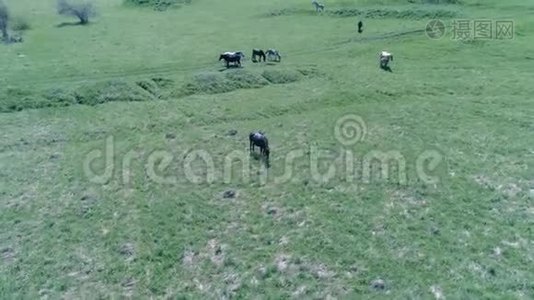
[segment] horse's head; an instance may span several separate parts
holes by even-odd
[[[219,60],[220,62],[220,60],[225,58],[225,55],[224,54],[220,54]]]

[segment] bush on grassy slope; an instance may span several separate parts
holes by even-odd
[[[208,94],[225,93],[239,89],[258,88],[266,85],[270,83],[260,75],[244,70],[234,70],[224,75],[220,73],[210,72],[200,73],[193,76],[183,87],[178,93],[183,95],[202,94]]]
[[[267,69],[269,70],[265,70],[262,74],[263,77],[273,84],[281,84],[294,82],[300,80],[300,79],[303,74],[297,71],[287,70]]]
[[[91,105],[102,104],[100,103],[119,101],[144,101],[154,99],[154,96],[146,90],[135,84],[120,80],[112,80],[110,81],[99,82],[83,86],[74,91],[74,95],[77,103],[82,104]]]
[[[216,72],[205,72],[194,75],[180,88],[176,90],[176,83],[172,80],[159,77],[148,79],[141,79],[134,82],[122,80],[112,80],[89,83],[68,90],[60,88],[54,88],[38,92],[25,90],[18,88],[8,88],[0,93],[0,112],[9,112],[49,107],[59,107],[77,104],[90,105],[96,105],[108,102],[125,101],[148,101],[152,100],[176,98],[196,94],[213,94],[224,93],[242,89],[260,88],[272,84],[281,84],[290,83],[300,80],[304,77],[320,76],[316,69],[305,69],[296,70],[284,69],[267,69],[260,73],[241,69],[228,71],[224,73]]]
[[[132,5],[144,7],[151,7],[157,10],[161,11],[166,10],[172,7],[176,7],[180,5],[186,4],[190,4],[192,0],[125,0],[125,4]]]

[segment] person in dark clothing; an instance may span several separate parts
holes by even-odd
[[[363,25],[362,21],[359,21],[358,24],[358,32],[361,33],[362,33],[362,29]]]

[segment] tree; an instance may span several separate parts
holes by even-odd
[[[7,7],[4,2],[0,0],[0,31],[2,35],[2,40],[6,41],[9,39],[8,30],[8,25],[10,17],[10,15]]]
[[[88,1],[82,2],[73,3],[66,0],[57,0],[57,11],[59,15],[70,16],[78,18],[80,22],[79,23],[83,25],[89,23],[89,18],[96,16],[96,11],[93,2]]]

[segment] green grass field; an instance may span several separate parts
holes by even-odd
[[[326,11],[317,15],[309,1],[194,0],[189,4],[162,12],[124,5],[122,0],[97,0],[98,16],[87,26],[56,26],[71,19],[55,15],[55,1],[5,0],[13,15],[26,17],[31,26],[21,43],[0,46],[0,294],[2,299],[95,299],[99,298],[238,299],[534,299],[534,104],[533,58],[534,4],[527,1],[466,0],[459,4],[423,4],[400,0],[325,0]],[[454,19],[486,20],[514,22],[513,39],[452,40],[452,26],[440,40],[429,39],[423,30],[435,15],[449,26]],[[248,133],[254,130],[266,131],[271,146],[270,168],[264,168],[260,158],[248,154]],[[336,127],[347,114],[359,116],[354,144],[341,144]],[[277,48],[283,55],[280,63],[251,63],[251,48]],[[247,55],[242,69],[226,69],[217,59],[221,52],[242,50]],[[377,64],[380,50],[393,52],[392,72],[382,71]],[[357,12],[364,14],[364,33],[356,33]],[[110,150],[106,157],[91,158]]]

